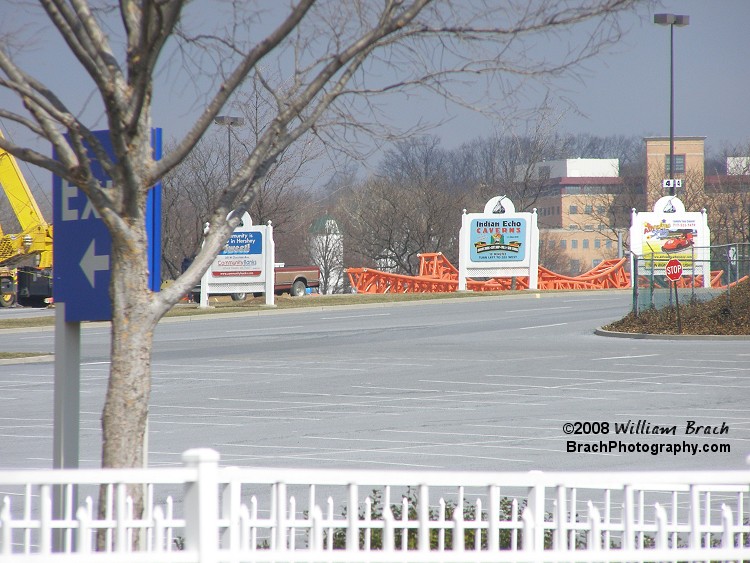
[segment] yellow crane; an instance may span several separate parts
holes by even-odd
[[[45,221],[36,201],[23,176],[15,158],[4,150],[0,148],[0,183],[12,210],[20,226],[20,233],[5,233],[0,224],[0,307],[10,307],[19,302],[23,304],[42,304],[52,299],[53,226]]]

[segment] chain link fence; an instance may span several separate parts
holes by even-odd
[[[679,253],[656,252],[639,256],[633,254],[632,273],[637,282],[633,286],[633,311],[636,315],[641,311],[674,306],[675,296],[673,283],[667,278],[665,270],[667,262],[672,258],[677,258],[682,264],[682,276],[676,283],[680,303],[710,300],[722,295],[726,295],[727,307],[731,307],[732,288],[737,283],[750,275],[750,243],[736,243],[738,244],[718,245],[708,247],[709,260],[698,259],[706,248],[691,247]]]

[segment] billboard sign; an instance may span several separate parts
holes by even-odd
[[[263,255],[263,234],[258,228],[247,230],[242,226],[234,231],[224,249],[218,254],[211,267],[211,276],[216,277],[226,277],[239,278],[252,277],[256,281],[262,280],[264,272]]]
[[[459,238],[460,243],[459,266],[459,290],[465,289],[467,277],[501,277],[528,276],[530,289],[536,289],[538,276],[539,233],[536,212],[516,212],[513,202],[503,195],[488,200],[482,213],[464,213]]]
[[[710,232],[705,211],[688,213],[680,199],[674,196],[664,196],[657,201],[652,212],[633,213],[630,232],[631,251],[643,260],[643,266],[649,268],[652,263],[655,275],[665,275],[667,265],[672,258],[679,260],[686,272],[692,275],[704,275],[704,283],[709,283],[710,263]]]
[[[223,249],[216,257],[201,279],[201,307],[208,306],[208,295],[223,294],[265,293],[267,304],[272,305],[274,300],[274,270],[275,250],[272,224],[254,226],[249,213],[244,213],[241,222],[235,229]]]
[[[525,262],[526,258],[528,226],[526,218],[500,219],[499,218],[472,219],[470,229],[471,253],[470,258],[472,262]]]

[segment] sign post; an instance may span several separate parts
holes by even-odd
[[[682,277],[683,271],[682,263],[678,259],[674,258],[668,261],[665,267],[665,273],[667,277],[672,283],[674,287],[677,324],[678,334],[681,334],[681,321],[680,317],[678,293],[677,282]]]

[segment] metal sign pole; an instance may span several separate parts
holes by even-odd
[[[53,442],[53,469],[79,468],[80,387],[80,322],[66,322],[65,317],[65,303],[57,302],[55,306],[55,357],[54,380],[54,419]],[[74,514],[74,508],[77,504],[76,489],[73,490],[71,507],[65,506],[65,496],[62,486],[55,486],[53,493],[53,519],[64,519],[67,511]],[[53,538],[55,552],[63,551],[65,547],[65,538],[62,534],[63,530],[57,530]]]

